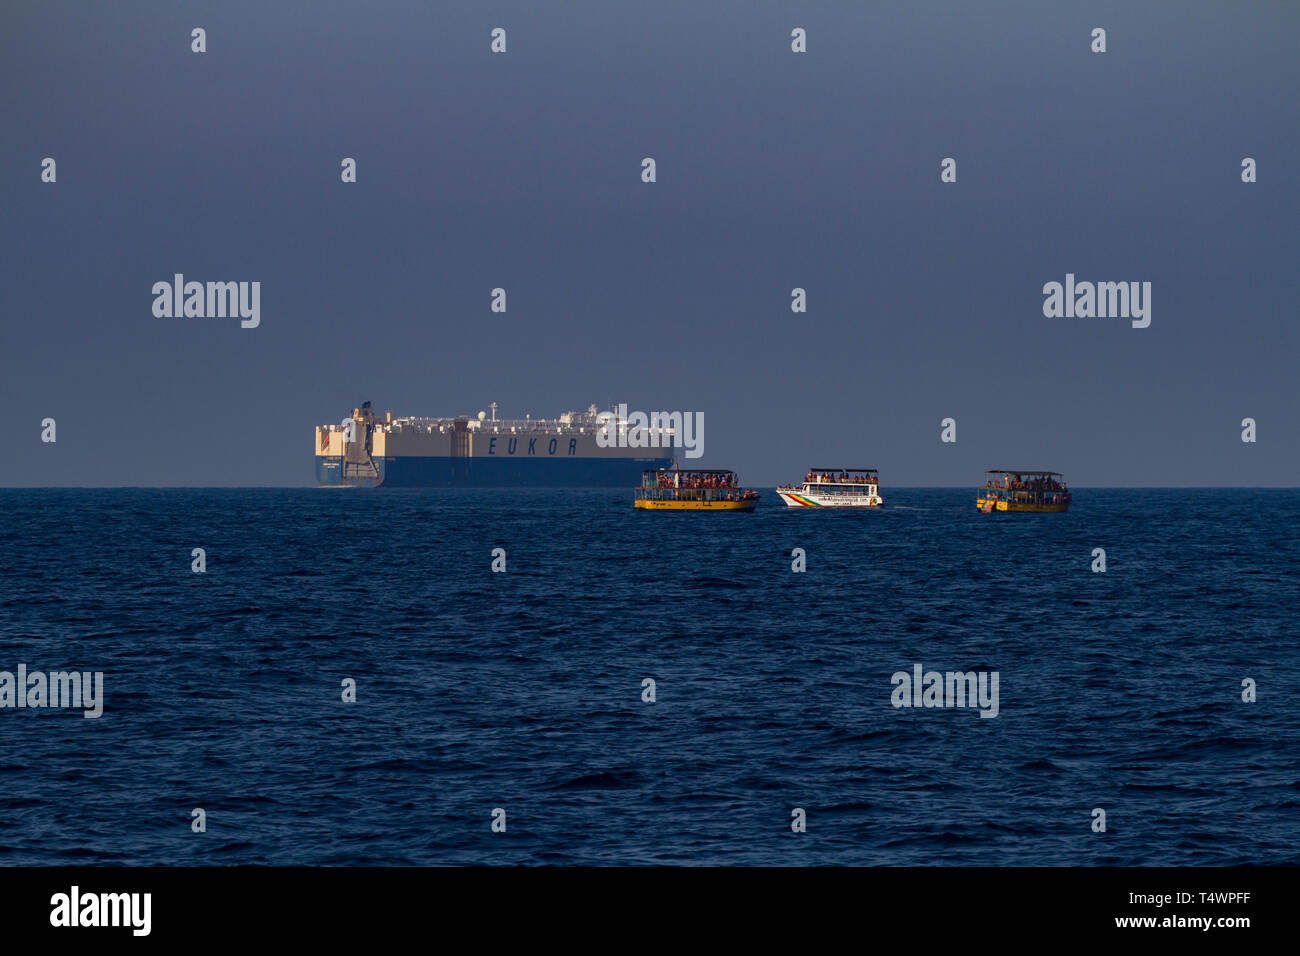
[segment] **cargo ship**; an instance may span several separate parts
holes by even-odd
[[[497,419],[497,403],[490,404],[491,413],[442,418],[378,416],[366,401],[341,424],[315,427],[316,480],[323,486],[382,487],[625,487],[636,484],[643,470],[669,467],[675,462],[672,452],[673,428],[651,429],[646,437],[652,447],[626,447],[627,423],[598,413],[594,404],[585,413],[567,412],[554,419]],[[598,433],[604,428],[606,435],[598,444]]]

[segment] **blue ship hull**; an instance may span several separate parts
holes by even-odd
[[[342,459],[316,456],[317,481],[323,485],[345,485],[395,487],[606,487],[634,488],[640,485],[642,472],[649,469],[668,468],[673,464],[672,456],[652,458],[564,458],[412,457],[374,458],[379,478],[344,480]]]

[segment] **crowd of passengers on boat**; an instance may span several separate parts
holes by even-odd
[[[842,472],[837,475],[833,473],[820,473],[809,471],[804,480],[804,484],[817,483],[869,483],[873,480],[870,475],[852,475],[847,472]]]
[[[999,488],[1007,488],[1012,490],[1051,491],[1059,492],[1067,490],[1064,485],[1049,477],[1025,480],[1006,474],[1001,482],[994,480],[989,483],[988,487]]]
[[[657,479],[657,487],[663,489],[733,489],[739,487],[739,482],[734,474],[694,474],[687,472],[669,472],[660,472]]]

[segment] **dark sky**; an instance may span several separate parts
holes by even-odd
[[[222,2],[6,3],[0,13],[0,183],[4,485],[305,485],[313,482],[312,425],[338,421],[363,398],[398,414],[471,414],[497,400],[503,414],[544,416],[620,399],[634,409],[704,411],[706,466],[733,467],[755,485],[800,478],[809,465],[878,466],[883,485],[974,485],[986,466],[1060,469],[1077,485],[1295,485],[1299,462],[1300,8],[1295,2],[728,2]],[[261,322],[153,317],[151,285],[179,272],[194,280],[261,281]],[[1152,282],[1152,323],[1043,317],[1043,283],[1078,279]],[[507,288],[509,312],[490,313],[490,289]],[[358,183],[340,183],[342,157],[358,159]],[[58,444],[40,443],[40,420],[57,419]],[[192,27],[207,29],[208,53],[189,52]],[[793,287],[808,289],[808,314],[790,312]],[[940,160],[957,159],[958,183],[940,183]],[[505,27],[509,52],[492,55],[489,32]],[[939,422],[957,419],[958,443],[941,444]],[[808,30],[808,53],[789,51],[794,26]],[[1240,182],[1244,156],[1258,160],[1258,183]],[[658,183],[639,181],[644,156],[658,161]],[[58,183],[39,181],[43,157],[56,158]],[[1242,444],[1240,421],[1258,421],[1259,442]],[[1089,51],[1095,26],[1106,28],[1108,53]]]

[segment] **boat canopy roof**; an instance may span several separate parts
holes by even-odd
[[[735,473],[733,469],[681,469],[675,468],[648,469],[643,473],[649,475],[663,473],[671,474],[675,473],[680,474],[723,474],[727,475]]]
[[[1034,469],[1005,469],[999,468],[986,470],[985,474],[1011,474],[1019,476],[1024,475],[1034,475],[1060,477],[1064,477],[1063,473]]]
[[[809,471],[820,473],[841,473],[845,472],[870,473],[874,473],[878,470],[874,468],[838,468],[812,467]]]

